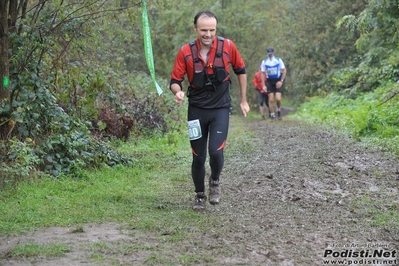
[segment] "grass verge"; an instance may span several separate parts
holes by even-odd
[[[323,124],[337,129],[340,131],[352,136],[366,146],[377,150],[390,152],[399,157],[399,125],[398,121],[399,111],[399,97],[392,98],[388,101],[386,100],[389,94],[382,89],[374,90],[376,91],[360,94],[355,99],[341,93],[332,93],[324,97],[315,97],[300,106],[299,110],[292,117],[319,124]]]
[[[179,242],[185,239],[195,239],[199,232],[207,230],[215,224],[220,224],[223,218],[216,212],[192,212],[194,192],[191,176],[191,152],[188,140],[184,134],[178,135],[169,134],[149,139],[139,139],[126,143],[119,144],[118,151],[135,157],[135,165],[131,167],[122,166],[114,167],[106,167],[87,173],[84,178],[49,178],[33,179],[19,183],[14,189],[0,191],[0,236],[26,233],[41,228],[54,226],[71,227],[73,233],[84,232],[84,225],[88,223],[119,223],[129,228],[143,233],[154,232],[162,236],[162,240],[170,243]],[[61,256],[69,250],[69,246],[50,246],[30,243],[26,245],[19,245],[13,248],[5,255],[9,258],[22,258],[33,262],[37,256]],[[234,123],[229,136],[232,145],[229,146],[228,157],[241,152],[239,143],[246,141],[243,132],[251,133],[244,123]],[[192,253],[176,259],[180,262],[189,263],[212,262],[213,258],[203,258]],[[107,245],[102,246],[91,246],[90,260],[102,262]],[[146,263],[156,263],[161,259],[164,263],[168,259],[149,256]],[[151,249],[151,246],[139,247],[130,246],[125,248]],[[240,121],[232,115],[232,120]],[[171,261],[171,266],[177,261]],[[126,250],[119,251],[124,254]]]
[[[123,144],[120,148],[121,152],[133,155],[136,159],[135,167],[126,167],[104,168],[88,173],[85,178],[76,179],[68,178],[58,179],[44,178],[20,183],[14,190],[1,191],[0,212],[0,235],[20,234],[40,227],[77,225],[92,222],[126,222],[132,224],[137,228],[148,230],[165,230],[179,232],[185,231],[176,229],[186,227],[188,220],[198,220],[201,216],[192,212],[187,205],[192,196],[192,184],[190,173],[191,154],[188,141],[183,137],[172,142],[170,136],[166,135],[149,140],[136,140],[137,146],[132,142]],[[179,199],[184,202],[179,202],[170,198]],[[168,196],[174,194],[173,198]]]
[[[78,232],[83,230],[81,225],[88,223],[115,222],[128,224],[132,228],[153,231],[160,231],[169,236],[170,241],[178,241],[191,232],[206,229],[210,224],[214,224],[219,217],[210,212],[205,215],[191,211],[194,194],[194,190],[191,178],[191,152],[188,140],[184,134],[178,135],[172,133],[150,139],[137,139],[119,145],[118,150],[122,153],[131,155],[136,159],[133,167],[122,166],[114,167],[104,167],[96,171],[88,172],[84,178],[49,178],[33,179],[19,183],[15,189],[0,190],[0,236],[25,233],[40,228],[54,226],[72,226]],[[248,131],[243,123],[235,123],[229,135],[230,146],[228,152],[230,156],[241,152],[239,147],[232,144],[246,141],[242,133]],[[232,120],[240,121],[233,116]]]

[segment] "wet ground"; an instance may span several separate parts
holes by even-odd
[[[386,213],[397,213],[399,209],[399,160],[393,156],[366,149],[347,137],[339,135],[330,130],[284,118],[283,121],[273,122],[256,119],[239,119],[236,123],[245,123],[245,129],[256,134],[249,134],[242,143],[230,143],[226,149],[226,161],[223,176],[223,200],[220,205],[207,208],[206,212],[218,212],[223,219],[221,223],[208,231],[198,233],[196,238],[173,243],[168,249],[163,242],[160,256],[182,257],[186,254],[194,254],[203,259],[203,263],[194,265],[293,265],[398,265],[399,240],[398,221],[392,221]],[[0,260],[0,265],[95,265],[84,254],[86,241],[100,241],[108,243],[125,241],[139,245],[156,244],[158,240],[157,236],[122,231],[118,224],[86,225],[84,234],[68,234],[68,228],[50,228],[17,238],[7,238],[7,244],[0,243],[0,250],[4,250],[4,245],[10,246],[29,241],[44,242],[52,240],[72,246],[74,250],[65,257],[55,259],[39,259],[33,263],[18,261]],[[152,251],[143,252],[138,250],[130,257],[109,253],[113,261],[103,265],[133,265],[152,264],[146,259]],[[238,128],[232,123],[231,132]]]

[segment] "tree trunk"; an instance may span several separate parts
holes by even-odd
[[[3,112],[2,107],[10,103],[9,75],[9,69],[8,46],[9,39],[8,36],[8,19],[7,12],[9,0],[0,0],[0,139],[6,139],[7,134],[10,130],[10,126],[8,121],[10,114],[9,112]]]
[[[7,10],[9,0],[0,0],[0,76],[1,80],[0,85],[0,103],[4,101],[9,101],[10,91],[8,86],[9,80],[9,69],[8,46],[8,25],[7,14],[8,14]]]

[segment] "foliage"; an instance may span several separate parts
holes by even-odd
[[[347,14],[337,21],[337,31],[345,30],[349,38],[356,38],[354,56],[351,61],[345,61],[346,64],[339,68],[330,69],[328,75],[319,83],[320,87],[317,92],[319,97],[313,98],[308,102],[303,104],[299,110],[298,115],[314,121],[321,121],[341,129],[347,132],[357,139],[368,144],[398,153],[399,149],[398,99],[399,89],[398,47],[399,17],[399,7],[397,1],[369,0],[357,15]],[[323,88],[323,83],[330,81],[330,85],[327,90]]]
[[[294,87],[289,92],[291,96],[299,102],[307,96],[315,95],[321,91],[330,92],[330,80],[327,75],[336,69],[340,69],[351,64],[356,58],[354,44],[355,36],[348,38],[345,32],[335,31],[335,22],[338,17],[346,14],[343,12],[356,13],[361,11],[363,1],[350,2],[341,0],[337,1],[308,1],[292,1],[289,5],[289,11],[287,15],[282,18],[285,22],[285,26],[282,30],[282,41],[279,45],[285,55],[281,57],[284,58],[288,65],[288,71],[290,86]]]
[[[391,1],[371,0],[358,16],[352,15],[345,16],[340,19],[337,24],[338,29],[346,29],[346,32],[351,36],[358,32],[360,34],[356,42],[357,53],[360,59],[360,61],[353,65],[353,70],[357,72],[359,77],[354,85],[354,89],[360,92],[365,91],[371,91],[381,85],[399,80],[399,71],[397,57],[398,59],[399,29],[399,7],[396,1]]]
[[[127,160],[119,157],[115,152],[109,151],[100,143],[96,143],[90,136],[86,124],[78,119],[66,113],[56,101],[56,95],[50,89],[55,78],[52,72],[43,80],[43,73],[40,75],[36,74],[44,63],[35,64],[35,62],[27,62],[26,65],[37,71],[28,70],[24,70],[14,74],[18,79],[12,84],[11,89],[13,95],[11,119],[14,125],[15,131],[14,135],[22,141],[28,138],[32,139],[35,144],[34,153],[36,157],[41,158],[40,161],[33,164],[27,162],[26,167],[38,166],[38,169],[55,176],[62,174],[72,174],[77,175],[80,169],[84,169],[88,164],[94,167],[101,162],[112,164],[116,162],[126,162]],[[13,151],[9,151],[10,154],[7,158],[11,163],[17,150]],[[6,105],[3,109],[7,109]]]
[[[7,142],[3,141],[0,144],[0,161],[1,159],[0,168],[0,187],[12,187],[17,181],[22,180],[28,178],[37,177],[37,172],[35,166],[40,162],[40,158],[38,156],[34,151],[34,145],[33,140],[29,138],[24,142],[19,141],[15,137]]]
[[[113,165],[130,163],[130,159],[120,155],[100,139],[104,136],[129,138],[131,132],[152,134],[157,131],[166,131],[167,127],[163,112],[173,112],[164,99],[152,102],[153,97],[139,91],[143,90],[147,91],[153,81],[146,75],[128,71],[125,62],[126,58],[120,55],[130,48],[126,38],[132,38],[130,28],[139,15],[136,3],[123,2],[121,7],[107,2],[74,3],[69,1],[41,2],[16,22],[15,27],[20,30],[11,32],[10,37],[11,48],[10,79],[11,102],[2,101],[0,107],[0,124],[8,127],[4,138],[2,154],[5,159],[3,170],[5,182],[21,176],[28,177],[31,173],[15,171],[20,167],[42,171],[54,176],[67,175],[79,177],[82,169],[98,167],[102,164]],[[21,165],[15,158],[22,154],[18,147],[25,147],[25,139],[30,139],[32,146],[30,151],[32,159],[28,156]],[[114,24],[121,24],[126,26],[118,28]],[[104,38],[111,41],[104,43]],[[109,114],[104,118],[104,112]],[[94,139],[91,133],[96,133]],[[139,84],[132,88],[135,83]]]

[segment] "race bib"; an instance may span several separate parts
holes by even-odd
[[[268,68],[267,71],[269,77],[272,76],[277,76],[278,72],[278,68]]]
[[[200,124],[199,119],[194,120],[188,121],[188,130],[190,142],[192,140],[196,140],[202,137],[202,133]]]

